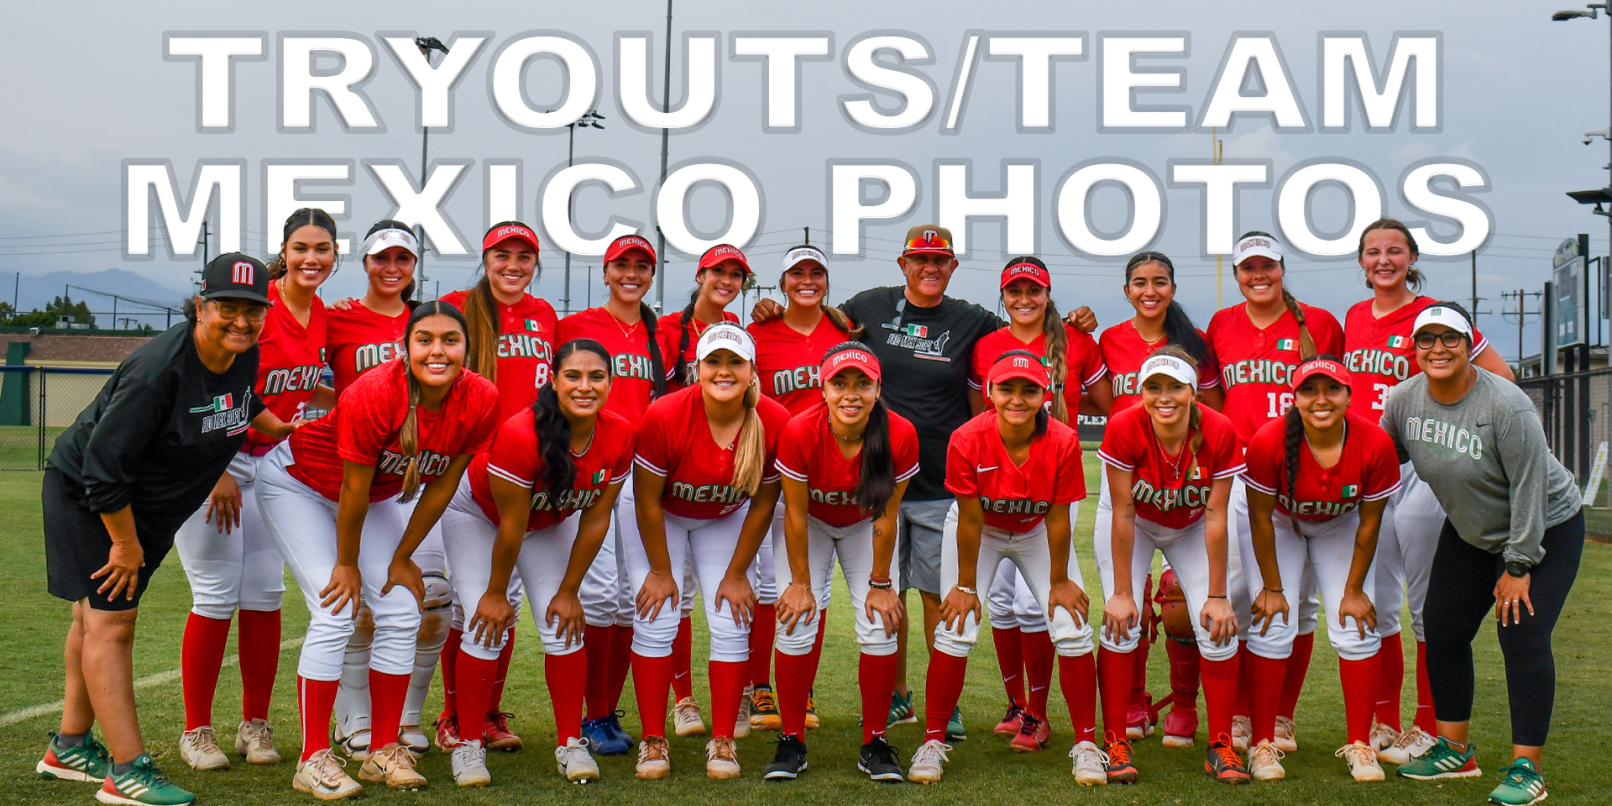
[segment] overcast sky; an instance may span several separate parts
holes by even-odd
[[[1550,21],[1559,4],[1526,2],[1337,2],[1204,3],[885,2],[826,0],[795,6],[678,0],[674,30],[723,32],[719,107],[705,127],[671,137],[671,161],[715,156],[740,162],[759,178],[765,198],[765,218],[750,251],[765,283],[775,283],[779,256],[810,225],[816,241],[827,227],[826,159],[896,159],[915,167],[922,181],[917,210],[901,224],[868,225],[867,259],[836,260],[831,268],[834,300],[866,287],[898,283],[893,251],[906,226],[933,219],[933,159],[970,158],[981,190],[996,190],[999,160],[1033,158],[1041,161],[1040,251],[1055,268],[1055,297],[1064,308],[1090,304],[1106,326],[1129,315],[1118,265],[1075,256],[1056,234],[1052,205],[1057,179],[1075,164],[1102,156],[1133,160],[1163,178],[1169,158],[1209,156],[1210,135],[1098,133],[1096,58],[1055,66],[1055,134],[1015,133],[1015,64],[980,62],[960,135],[939,135],[943,106],[921,131],[892,137],[856,132],[837,110],[837,96],[858,91],[838,63],[803,63],[801,133],[763,134],[761,64],[728,60],[726,35],[735,31],[834,31],[836,62],[852,38],[864,32],[894,28],[922,36],[935,50],[935,64],[922,68],[945,97],[967,30],[1087,32],[1089,52],[1102,31],[1190,32],[1191,56],[1149,64],[1186,67],[1186,92],[1167,100],[1201,110],[1234,31],[1274,31],[1307,115],[1320,118],[1318,33],[1363,30],[1380,60],[1395,32],[1440,32],[1443,37],[1443,129],[1437,134],[1367,134],[1357,120],[1352,133],[1275,134],[1263,120],[1241,120],[1223,135],[1225,157],[1271,159],[1276,178],[1299,161],[1330,156],[1364,164],[1389,185],[1415,160],[1437,156],[1461,157],[1483,166],[1494,188],[1479,198],[1494,213],[1494,235],[1477,259],[1483,311],[1500,311],[1502,289],[1540,289],[1559,239],[1588,231],[1595,252],[1606,251],[1607,223],[1566,198],[1564,191],[1606,186],[1607,142],[1581,145],[1583,131],[1608,125],[1608,20]],[[173,287],[187,287],[196,259],[121,260],[121,159],[170,158],[186,187],[198,158],[246,159],[248,251],[262,252],[261,160],[269,158],[399,158],[417,172],[420,146],[414,90],[375,34],[410,30],[448,40],[457,32],[493,32],[454,96],[455,131],[431,134],[431,157],[477,160],[444,209],[472,239],[485,227],[484,158],[523,160],[522,218],[535,223],[540,182],[566,157],[566,135],[517,132],[496,116],[485,87],[495,48],[517,34],[539,28],[571,32],[599,55],[606,130],[584,130],[576,139],[577,156],[617,159],[649,185],[658,177],[660,136],[624,124],[614,89],[614,32],[652,30],[658,55],[665,21],[661,2],[531,3],[239,4],[169,2],[153,6],[105,2],[16,4],[6,12],[10,37],[0,101],[0,273],[129,268]],[[370,36],[378,48],[374,78],[364,87],[387,131],[380,134],[345,133],[327,102],[315,103],[316,133],[277,134],[275,33],[340,30]],[[268,60],[235,64],[235,133],[197,134],[195,64],[162,59],[163,33],[267,31]],[[1202,257],[1198,190],[1166,190],[1166,219],[1157,248],[1178,256],[1180,298],[1202,327],[1215,308],[1214,260]],[[1353,259],[1328,262],[1290,261],[1289,287],[1302,299],[1341,314],[1367,293]],[[992,305],[1001,258],[999,226],[978,223],[951,293]],[[602,191],[578,196],[579,227],[601,229],[609,212],[647,223],[651,192],[604,203]],[[361,231],[392,208],[372,176],[360,167],[352,187],[351,229]],[[1422,262],[1431,279],[1423,293],[1465,300],[1471,294],[1469,261]],[[1274,231],[1271,190],[1240,192],[1239,226]],[[476,262],[429,257],[426,270],[445,292],[468,282]],[[1102,189],[1093,199],[1095,224],[1118,229],[1126,216],[1120,192]],[[546,248],[538,291],[560,305],[564,254]],[[1509,360],[1517,355],[1516,323],[1488,314],[1479,323]],[[598,305],[597,258],[573,263],[573,307],[583,307],[589,278]],[[668,308],[685,303],[693,272],[685,259],[668,269]],[[721,224],[720,195],[698,190],[692,197],[696,227]],[[1337,190],[1317,196],[1319,227],[1343,227]],[[362,273],[349,260],[326,294],[359,294]],[[551,68],[532,70],[534,102],[558,101]],[[1411,217],[1391,185],[1386,214]],[[1227,306],[1241,300],[1227,265],[1223,289]],[[1537,351],[1538,326],[1528,326],[1525,350]]]

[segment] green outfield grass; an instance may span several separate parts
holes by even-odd
[[[482,791],[453,788],[447,758],[434,752],[420,765],[434,787],[422,793],[394,793],[371,784],[370,803],[504,804],[509,802],[623,804],[706,804],[714,802],[761,802],[770,797],[803,804],[912,803],[992,804],[1074,802],[1117,804],[1482,803],[1506,758],[1510,742],[1503,672],[1493,630],[1485,630],[1477,643],[1477,721],[1474,730],[1484,777],[1440,784],[1391,779],[1382,785],[1355,785],[1333,752],[1344,740],[1336,658],[1321,639],[1297,716],[1300,751],[1287,757],[1288,782],[1236,788],[1216,784],[1202,775],[1202,748],[1166,750],[1153,739],[1140,743],[1137,758],[1143,776],[1140,786],[1080,789],[1069,776],[1069,722],[1055,684],[1051,707],[1055,732],[1051,750],[1036,756],[1015,755],[989,732],[1005,708],[990,641],[984,635],[972,658],[962,707],[972,738],[954,748],[944,782],[933,787],[873,785],[854,768],[859,741],[855,644],[842,583],[838,587],[816,696],[824,728],[809,734],[811,768],[796,782],[769,784],[759,777],[772,752],[771,734],[757,732],[739,743],[744,778],[719,783],[703,778],[703,741],[673,739],[673,778],[658,783],[633,779],[631,758],[602,759],[603,782],[586,788],[570,785],[556,774],[551,753],[554,734],[539,645],[529,621],[510,672],[504,707],[518,714],[513,726],[526,740],[527,750],[490,759],[495,785]],[[1555,636],[1559,692],[1545,770],[1553,804],[1608,802],[1609,711],[1606,679],[1612,653],[1612,547],[1588,545],[1579,581]],[[0,549],[0,590],[10,591],[3,610],[8,627],[0,633],[0,716],[61,699],[61,646],[69,618],[68,605],[46,594],[36,473],[0,473],[0,522],[8,525]],[[175,744],[184,722],[179,680],[172,679],[139,690],[140,712],[150,751],[179,784],[196,791],[205,804],[313,803],[290,788],[293,765],[196,774],[179,761]],[[48,714],[0,726],[0,804],[91,803],[93,786],[42,780],[32,771],[58,715]],[[182,629],[190,600],[176,554],[170,556],[145,597],[136,651],[137,677],[177,670]],[[284,652],[273,711],[281,752],[294,760],[298,733],[294,694],[296,651]],[[238,714],[239,678],[233,669],[224,670],[215,715],[222,737],[232,737]],[[1090,589],[1098,580],[1089,551],[1094,500],[1082,508],[1077,540]],[[288,580],[284,635],[296,638],[307,621],[302,599]],[[919,725],[893,728],[890,739],[907,755],[920,743]],[[911,682],[922,705],[923,643],[913,640]],[[1150,687],[1156,692],[1168,690],[1163,650],[1151,657]],[[697,698],[709,706],[703,664],[696,662]],[[626,724],[636,736],[638,726],[629,685]],[[697,620],[696,659],[704,655],[704,624]],[[1095,467],[1088,452],[1088,472],[1095,492]],[[435,715],[441,701],[434,695],[426,710]]]

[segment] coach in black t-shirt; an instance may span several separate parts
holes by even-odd
[[[254,392],[258,361],[257,341],[268,307],[268,271],[258,260],[232,252],[207,263],[201,294],[186,306],[187,319],[136,349],[118,368],[92,404],[60,435],[48,460],[42,491],[48,583],[51,594],[74,603],[66,651],[66,688],[61,731],[52,740],[39,771],[55,777],[102,781],[127,802],[187,803],[189,795],[162,776],[144,750],[136,718],[132,674],[132,650],[138,603],[153,573],[170,550],[178,527],[200,506],[245,439],[247,429],[265,408]],[[256,424],[267,432],[282,433],[289,429],[270,413]],[[107,741],[104,749],[90,734],[98,720]]]

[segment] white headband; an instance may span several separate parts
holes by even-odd
[[[723,322],[711,326],[705,330],[698,341],[696,354],[697,360],[702,360],[717,350],[729,350],[747,361],[753,361],[755,357],[755,347],[753,339],[746,330],[733,323]]]
[[[367,237],[361,249],[361,254],[366,256],[373,255],[392,247],[402,247],[415,256],[419,257],[419,247],[418,242],[412,233],[405,229],[387,228],[375,232]]]
[[[806,260],[814,261],[827,268],[827,256],[817,247],[806,245],[794,248],[788,251],[783,258],[783,270],[787,271]]]
[[[1174,356],[1166,355],[1156,355],[1147,359],[1142,366],[1138,375],[1140,380],[1145,381],[1152,376],[1158,374],[1163,374],[1196,389],[1198,380],[1196,370],[1187,362]]]

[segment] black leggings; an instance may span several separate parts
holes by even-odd
[[[1474,695],[1473,641],[1485,619],[1493,619],[1495,583],[1504,572],[1504,556],[1479,549],[1462,540],[1448,520],[1444,522],[1433,563],[1424,613],[1427,669],[1437,720],[1447,722],[1467,722],[1471,718]],[[1583,511],[1544,532],[1542,546],[1546,553],[1543,561],[1532,569],[1529,594],[1535,614],[1530,617],[1524,609],[1520,624],[1496,627],[1504,659],[1512,726],[1512,743],[1524,746],[1545,745],[1554,703],[1555,669],[1550,637],[1578,571],[1585,535]]]

